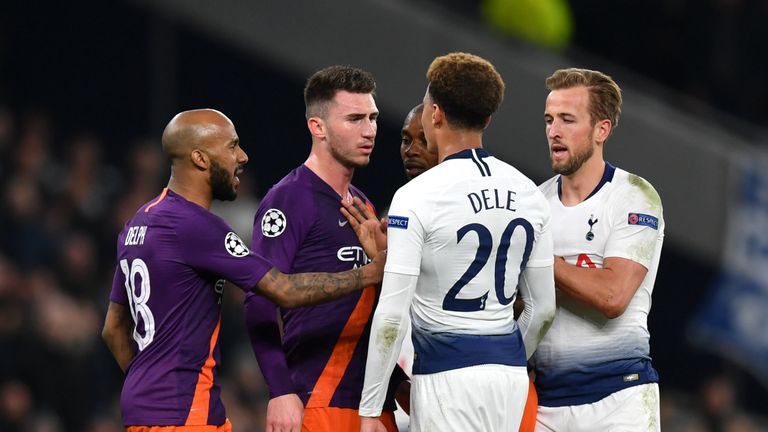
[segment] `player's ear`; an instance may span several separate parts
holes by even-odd
[[[307,119],[307,125],[310,132],[313,137],[321,138],[325,138],[326,134],[326,128],[323,120],[319,117],[314,117],[314,116]]]
[[[612,124],[610,120],[604,119],[605,120],[598,121],[594,127],[594,131],[595,141],[600,142],[600,143],[605,142],[608,138],[612,130]]]
[[[193,149],[190,155],[190,159],[193,165],[200,170],[204,171],[208,169],[210,165],[210,159],[209,155],[205,152],[199,149]]]
[[[446,120],[445,113],[439,105],[433,104],[432,124],[436,128],[438,128],[445,123]]]

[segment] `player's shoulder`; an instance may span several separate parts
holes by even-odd
[[[307,204],[308,200],[312,201],[314,196],[312,179],[308,172],[309,170],[303,164],[290,172],[279,181],[273,185],[263,197],[260,206],[263,208],[273,205],[283,205],[293,203],[300,203]]]
[[[161,195],[150,201],[141,207],[134,216],[134,219],[139,218],[143,218],[148,220],[157,225],[198,225],[202,222],[223,221],[222,219],[205,208],[187,199],[171,190],[166,188]]]
[[[123,232],[130,236],[145,230],[147,240],[163,238],[162,242],[169,241],[176,244],[183,250],[199,239],[204,238],[208,235],[224,235],[232,230],[224,220],[207,209],[186,199],[170,190],[165,190],[162,194],[142,207],[126,225]]]
[[[493,157],[490,160],[493,161],[502,169],[504,174],[514,182],[517,183],[518,188],[535,190],[539,189],[533,180],[514,166],[506,162]]]
[[[558,180],[561,175],[555,175],[538,186],[539,189],[546,198],[550,197],[557,194],[558,186]]]
[[[311,185],[311,184],[305,172],[306,168],[302,165],[295,168],[288,173],[270,188],[265,196],[269,196],[281,192],[295,190],[305,189]]]
[[[661,199],[657,191],[649,181],[642,177],[617,167],[612,182],[614,185],[612,196],[615,199],[637,201],[645,201],[649,207],[657,207],[661,209]]]
[[[176,221],[176,228],[183,237],[185,233],[194,234],[198,233],[202,230],[210,231],[214,230],[231,231],[232,229],[226,221],[221,217],[202,207],[192,203],[187,203],[190,205],[184,206],[185,210],[179,213],[179,217]]]

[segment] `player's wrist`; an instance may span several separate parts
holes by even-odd
[[[386,261],[386,256],[387,250],[379,251],[373,259],[372,262],[360,268],[362,281],[363,286],[382,284],[384,268]]]

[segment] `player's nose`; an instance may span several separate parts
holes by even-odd
[[[249,158],[246,152],[241,148],[239,148],[238,157],[238,163],[242,165],[247,163],[249,159]]]
[[[363,136],[367,138],[375,138],[377,131],[377,125],[376,120],[373,120],[370,119],[366,120],[365,125],[363,129]]]
[[[560,136],[559,127],[557,121],[552,121],[551,123],[547,125],[546,131],[547,137],[552,138],[554,138]]]

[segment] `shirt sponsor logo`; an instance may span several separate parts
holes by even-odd
[[[340,248],[337,252],[337,257],[339,261],[346,262],[354,262],[353,269],[363,265],[367,264],[370,260],[365,253],[362,247],[356,246],[346,246]]]
[[[226,236],[225,241],[225,245],[227,252],[231,255],[235,257],[243,257],[251,253],[247,247],[237,234],[233,232],[229,232]]]
[[[636,225],[645,226],[658,230],[658,218],[654,216],[640,213],[629,213],[628,218],[628,224],[632,225]]]
[[[402,229],[408,229],[408,222],[409,218],[400,216],[388,216],[388,227]]]
[[[276,237],[280,235],[285,231],[287,224],[287,219],[283,212],[279,209],[271,208],[265,212],[261,222],[261,226],[262,234],[266,237]]]

